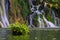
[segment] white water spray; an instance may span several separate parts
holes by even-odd
[[[34,15],[36,13],[38,17],[38,21],[39,23],[38,23],[40,28],[45,28],[45,25],[48,25],[46,26],[47,28],[57,28],[56,23],[57,23],[57,20],[56,19],[54,11],[52,11],[52,14],[51,14],[54,19],[55,24],[54,24],[51,22],[49,21],[44,17],[44,15],[43,15],[43,19],[39,16],[42,15],[42,11],[44,13],[44,10],[41,10],[39,11],[39,7],[42,6],[40,4],[35,6],[32,4],[32,0],[29,0],[30,11],[31,10],[31,12],[33,12]],[[33,21],[32,20],[33,20],[33,18],[32,19],[33,15],[30,15],[30,25],[32,25],[32,23]],[[44,8],[48,7],[46,6],[46,2],[45,1]],[[36,7],[34,8],[34,7]],[[43,20],[45,20],[43,21]],[[45,21],[45,23],[44,22]],[[32,7],[31,6],[32,6]],[[36,9],[35,9],[36,8]],[[46,24],[45,24],[46,23]]]
[[[0,8],[1,13],[0,11],[0,13],[3,25],[5,26],[3,27],[1,28],[7,28],[8,24],[9,26],[9,20],[8,22],[6,11],[5,4],[5,0],[1,0],[1,4],[2,6]]]
[[[43,18],[46,23],[48,28],[53,28],[57,27],[57,26],[53,24],[53,23],[49,21],[43,16]]]

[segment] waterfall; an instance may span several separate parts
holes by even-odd
[[[34,16],[33,12],[29,17],[30,17],[30,27],[34,26],[33,25],[33,14]]]
[[[32,2],[34,0],[27,0],[29,1],[29,5],[32,6],[33,5]]]
[[[3,23],[4,27],[1,28],[7,28],[7,26],[9,25],[9,22],[7,17],[7,9],[8,9],[8,5],[5,6],[5,0],[1,0],[1,4],[2,6],[0,7],[0,10],[1,12],[0,11],[1,19],[2,19],[2,23]],[[6,6],[7,6],[7,7]],[[6,7],[6,8],[5,7]]]
[[[59,26],[59,18],[55,16],[55,12],[52,10],[53,11],[49,11],[49,12],[54,20],[54,24],[59,27],[58,24]]]
[[[56,24],[55,14],[53,10],[52,11],[52,17],[54,18],[55,26]]]
[[[6,0],[5,4],[5,8],[7,17],[8,19],[8,4],[9,6],[8,1],[10,0]]]
[[[42,19],[40,18],[40,14],[42,14],[39,10],[40,4],[36,6],[37,10],[34,12],[36,12],[38,16],[39,28],[44,28],[44,23]]]
[[[59,23],[59,18],[55,16],[55,14],[53,10],[52,11],[52,16],[54,19],[55,25],[57,25],[58,27]]]
[[[6,27],[5,21],[4,21],[4,18],[2,14],[3,13],[1,7],[0,7],[0,15],[1,15],[2,23],[0,21],[2,28]],[[2,24],[3,23],[3,24]],[[3,25],[3,26],[2,25]]]
[[[3,8],[4,8],[4,17],[5,17],[5,21],[7,25],[9,25],[9,22],[7,18],[7,12],[8,10],[7,9],[8,9],[8,4],[5,6],[5,3],[4,0],[3,0],[4,3],[3,3]],[[7,6],[7,7],[6,6]],[[5,8],[6,7],[6,8]]]
[[[7,27],[5,21],[4,17],[3,16],[3,12],[0,6],[0,13],[2,21],[3,26],[1,27],[3,28]]]
[[[53,28],[57,27],[57,26],[53,24],[53,23],[49,21],[43,16],[43,18],[46,23],[48,28]]]
[[[44,28],[44,24],[43,19],[40,18],[40,15],[38,15],[38,16],[39,28]]]
[[[30,28],[33,24],[33,20],[32,22],[33,18],[34,15],[32,14],[37,14],[38,18],[37,22],[38,21],[39,28],[46,28],[44,27],[51,28],[57,28],[58,27],[57,24],[57,20],[59,25],[59,18],[56,17],[54,11],[52,10],[53,11],[49,11],[53,18],[54,18],[54,23],[56,24],[51,23],[53,22],[48,21],[44,15],[45,14],[44,9],[43,10],[39,10],[39,8],[41,5],[42,4],[34,5],[33,5],[32,1],[37,1],[35,0],[29,0],[29,4],[31,12],[32,12],[34,13],[30,14],[30,26],[31,24]],[[45,1],[44,4],[44,8],[48,7],[47,6]],[[43,17],[42,19],[40,16],[41,15],[43,15]],[[45,27],[45,25],[46,25],[46,26]],[[43,13],[44,13],[44,14],[43,14]]]
[[[30,16],[30,23],[31,27],[33,24],[32,23],[33,21],[32,20],[34,15],[32,15],[36,13],[38,16],[39,27],[41,28],[45,27],[44,26],[43,20],[40,18],[40,14],[42,14],[39,10],[40,5],[35,6],[32,4],[32,0],[29,0],[29,4],[31,7],[30,8],[31,12],[33,12]],[[35,9],[35,7],[36,7],[36,8]]]

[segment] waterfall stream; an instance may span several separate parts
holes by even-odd
[[[33,23],[32,23],[33,21],[32,21],[34,19],[32,18],[34,15],[32,15],[32,14],[35,14],[36,12],[37,16],[38,16],[38,24],[39,24],[39,28],[45,28],[45,24],[44,24],[44,21],[45,21],[46,25],[47,25],[47,28],[57,28],[58,26],[56,26],[57,25],[57,22],[54,11],[52,10],[52,14],[51,14],[54,19],[55,24],[52,23],[52,22],[51,22],[46,19],[45,16],[43,15],[43,19],[39,16],[42,15],[42,13],[41,10],[39,11],[39,7],[42,6],[39,4],[35,6],[35,5],[34,6],[32,2],[33,0],[29,0],[30,11],[31,10],[31,12],[34,12],[30,15],[30,25],[33,25]],[[44,4],[44,6],[46,8],[46,3]],[[33,6],[31,7],[31,6]],[[43,20],[45,20],[43,21]],[[35,0],[36,1],[36,0]],[[44,11],[43,12],[44,12]]]
[[[37,4],[37,5],[35,5],[33,4],[33,1],[36,1],[36,0],[28,0],[29,3],[29,7],[31,11],[31,14],[29,16],[30,21],[29,21],[29,25],[30,27],[35,26],[33,25],[33,19],[35,14],[37,14],[37,16],[38,18],[37,18],[37,21],[38,21],[38,26],[39,28],[45,28],[45,27],[49,28],[50,26],[51,28],[56,28],[56,27],[59,27],[60,24],[59,24],[59,18],[56,17],[54,11],[53,10],[52,11],[50,11],[50,13],[52,16],[54,20],[54,23],[47,20],[47,18],[45,17],[45,15],[44,15],[45,13],[44,10],[39,10],[40,7],[41,7],[41,4]],[[2,25],[2,28],[7,28],[8,25],[9,25],[9,21],[8,21],[8,0],[1,0],[1,2],[0,2],[0,19],[2,19],[0,20],[0,23]],[[44,6],[45,8],[48,7],[46,6],[46,2],[44,1]],[[41,15],[42,15],[42,18],[41,18]],[[43,11],[44,13],[42,13]],[[7,2],[6,2],[7,1]],[[46,24],[45,24],[46,23]],[[45,26],[46,25],[46,26]]]
[[[51,28],[55,27],[54,28],[58,26],[55,26],[52,22],[48,21],[43,15],[43,18],[47,25],[47,27],[53,27]]]
[[[9,24],[8,17],[7,19],[7,15],[8,11],[7,13],[8,5],[5,5],[5,0],[1,0],[1,5],[3,6],[0,6],[0,13],[3,26],[2,28],[7,28],[7,27]]]

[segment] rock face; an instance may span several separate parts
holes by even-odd
[[[59,8],[55,11],[57,11],[56,15],[59,19],[60,17],[60,8]]]
[[[3,26],[2,22],[0,20],[0,28],[4,27]]]
[[[15,0],[9,0],[10,4],[9,13],[9,19],[10,23],[18,22],[23,23],[25,23],[25,21],[24,21],[22,16],[21,13],[22,9],[20,5],[16,4],[15,5]]]

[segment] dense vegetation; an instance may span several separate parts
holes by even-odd
[[[39,24],[37,12],[36,14],[34,14],[34,16],[33,16],[33,20],[32,20],[33,22],[32,21],[33,25],[32,26],[34,26],[34,28],[33,29],[29,29],[29,26],[30,26],[29,23],[30,22],[30,16],[32,13],[30,9],[30,6],[29,6],[28,0],[9,0],[8,4],[9,3],[8,7],[9,6],[8,14],[7,14],[7,18],[9,20],[10,25],[8,25],[8,28],[11,29],[12,33],[10,31],[11,35],[8,35],[9,36],[9,40],[35,40],[36,39],[36,40],[60,40],[60,30],[40,30],[40,28],[38,30],[35,29],[35,30],[33,30],[35,27],[38,28],[38,26],[41,26]],[[47,20],[53,23],[55,22],[54,18],[52,17],[52,9],[54,11],[54,14],[56,15],[56,17],[58,17],[59,18],[59,21],[58,22],[60,23],[60,0],[45,0],[42,2],[42,0],[36,0],[36,2],[33,3],[36,4],[35,6],[39,4],[43,5],[41,7],[39,7],[39,11],[41,11],[43,9],[44,10],[44,13],[42,13],[42,15],[40,15],[40,18],[43,19],[43,15],[46,17]],[[44,3],[42,3],[46,1],[47,6],[46,7],[44,7]],[[42,20],[44,22],[44,26],[47,26],[46,23],[44,20]],[[4,8],[3,8],[3,6],[1,6],[3,13],[5,12],[3,11]],[[3,37],[3,34],[2,33],[5,32],[5,31],[1,31],[1,34],[0,35],[2,34]],[[6,31],[6,35],[4,34],[6,36],[8,32]],[[0,27],[1,27],[1,23],[0,23]],[[1,1],[0,4],[1,4]],[[6,25],[7,25],[7,22]],[[3,3],[2,4],[3,5]],[[1,16],[0,17],[1,18]],[[1,19],[0,20],[1,21]],[[41,21],[40,22],[41,23]],[[2,23],[4,23],[2,22]],[[43,24],[43,23],[41,25]],[[58,25],[58,26],[60,26]],[[0,14],[1,15],[1,14]],[[3,18],[3,17],[2,17]],[[4,21],[4,20],[3,20]],[[6,20],[5,21],[6,21]],[[57,24],[57,23],[56,23]],[[0,37],[1,37],[1,36]],[[3,39],[4,39],[4,38]]]
[[[10,0],[10,6],[11,6],[9,10],[9,16],[10,20],[9,18],[10,22],[14,22],[18,20],[20,23],[25,23],[26,18],[30,12],[28,8],[28,4],[27,0]],[[13,17],[13,15],[14,15],[14,16]],[[14,19],[14,20],[13,21],[13,19]]]
[[[29,33],[29,29],[27,25],[18,23],[17,22],[12,24],[11,23],[8,27],[11,29],[13,35],[25,35]]]
[[[31,14],[31,12],[29,8],[28,0],[10,0],[10,8],[9,8],[9,12],[8,13],[9,13],[9,22],[12,23],[9,25],[9,28],[11,28],[13,33],[15,32],[16,34],[20,34],[21,35],[21,34],[26,34],[27,33],[28,34],[29,33],[29,28],[28,29],[27,22],[28,21],[27,19],[29,15]],[[60,18],[60,13],[59,10],[60,10],[60,3],[59,3],[60,1],[59,0],[46,0],[47,6],[45,10],[45,12],[46,14],[45,15],[48,21],[50,21],[54,23],[54,19],[52,18],[51,14],[49,14],[49,11],[54,10],[56,16]],[[52,39],[50,39],[51,38],[59,34],[59,33],[57,33],[58,31],[56,31],[56,34],[54,34],[55,33],[55,31],[51,31],[50,32],[48,31],[48,34],[46,34],[47,32],[41,31],[41,33],[42,35],[39,36],[39,33],[40,31],[37,32],[38,33],[37,36],[39,36],[39,38],[41,37],[41,40],[45,40],[45,39],[48,40],[49,39],[49,40],[52,40]],[[29,37],[29,35],[23,35],[23,36],[14,36],[12,35],[12,37],[11,40],[28,40]],[[35,26],[38,26],[38,21],[37,21],[38,18],[37,18],[37,15],[34,16],[34,18],[33,18],[33,23]],[[36,3],[41,3],[42,2],[42,0],[37,0],[37,2]],[[32,33],[31,37],[33,38],[35,33]],[[51,35],[50,38],[48,37],[48,35]],[[41,7],[40,9],[44,9]],[[43,19],[42,17],[43,15],[40,16]],[[43,32],[45,33],[44,35]],[[43,37],[45,38],[43,39]],[[12,38],[14,38],[12,39]],[[46,34],[46,35],[45,34]],[[53,35],[54,34],[54,35]],[[33,37],[32,37],[33,36]],[[48,37],[48,38],[47,38]],[[46,39],[47,38],[47,39]],[[33,40],[34,40],[34,39]]]
[[[9,20],[10,20],[10,23],[13,23],[17,21],[21,23],[26,23],[28,21],[26,20],[30,13],[31,14],[31,12],[29,8],[29,5],[28,5],[28,0],[10,0],[10,8],[9,8]],[[54,19],[51,17],[51,15],[47,12],[51,10],[54,10],[55,14],[57,17],[60,17],[59,15],[59,9],[60,9],[59,5],[60,6],[59,0],[46,0],[46,3],[47,3],[47,8],[45,9],[45,11],[47,15],[46,16],[48,20],[54,23],[54,21],[53,21]],[[39,23],[37,22],[37,19],[36,19],[37,17],[34,17],[34,21],[35,23]],[[42,2],[42,0],[37,0],[37,2],[36,3],[41,3]],[[48,17],[47,16],[48,16]],[[52,20],[53,19],[53,20]]]

